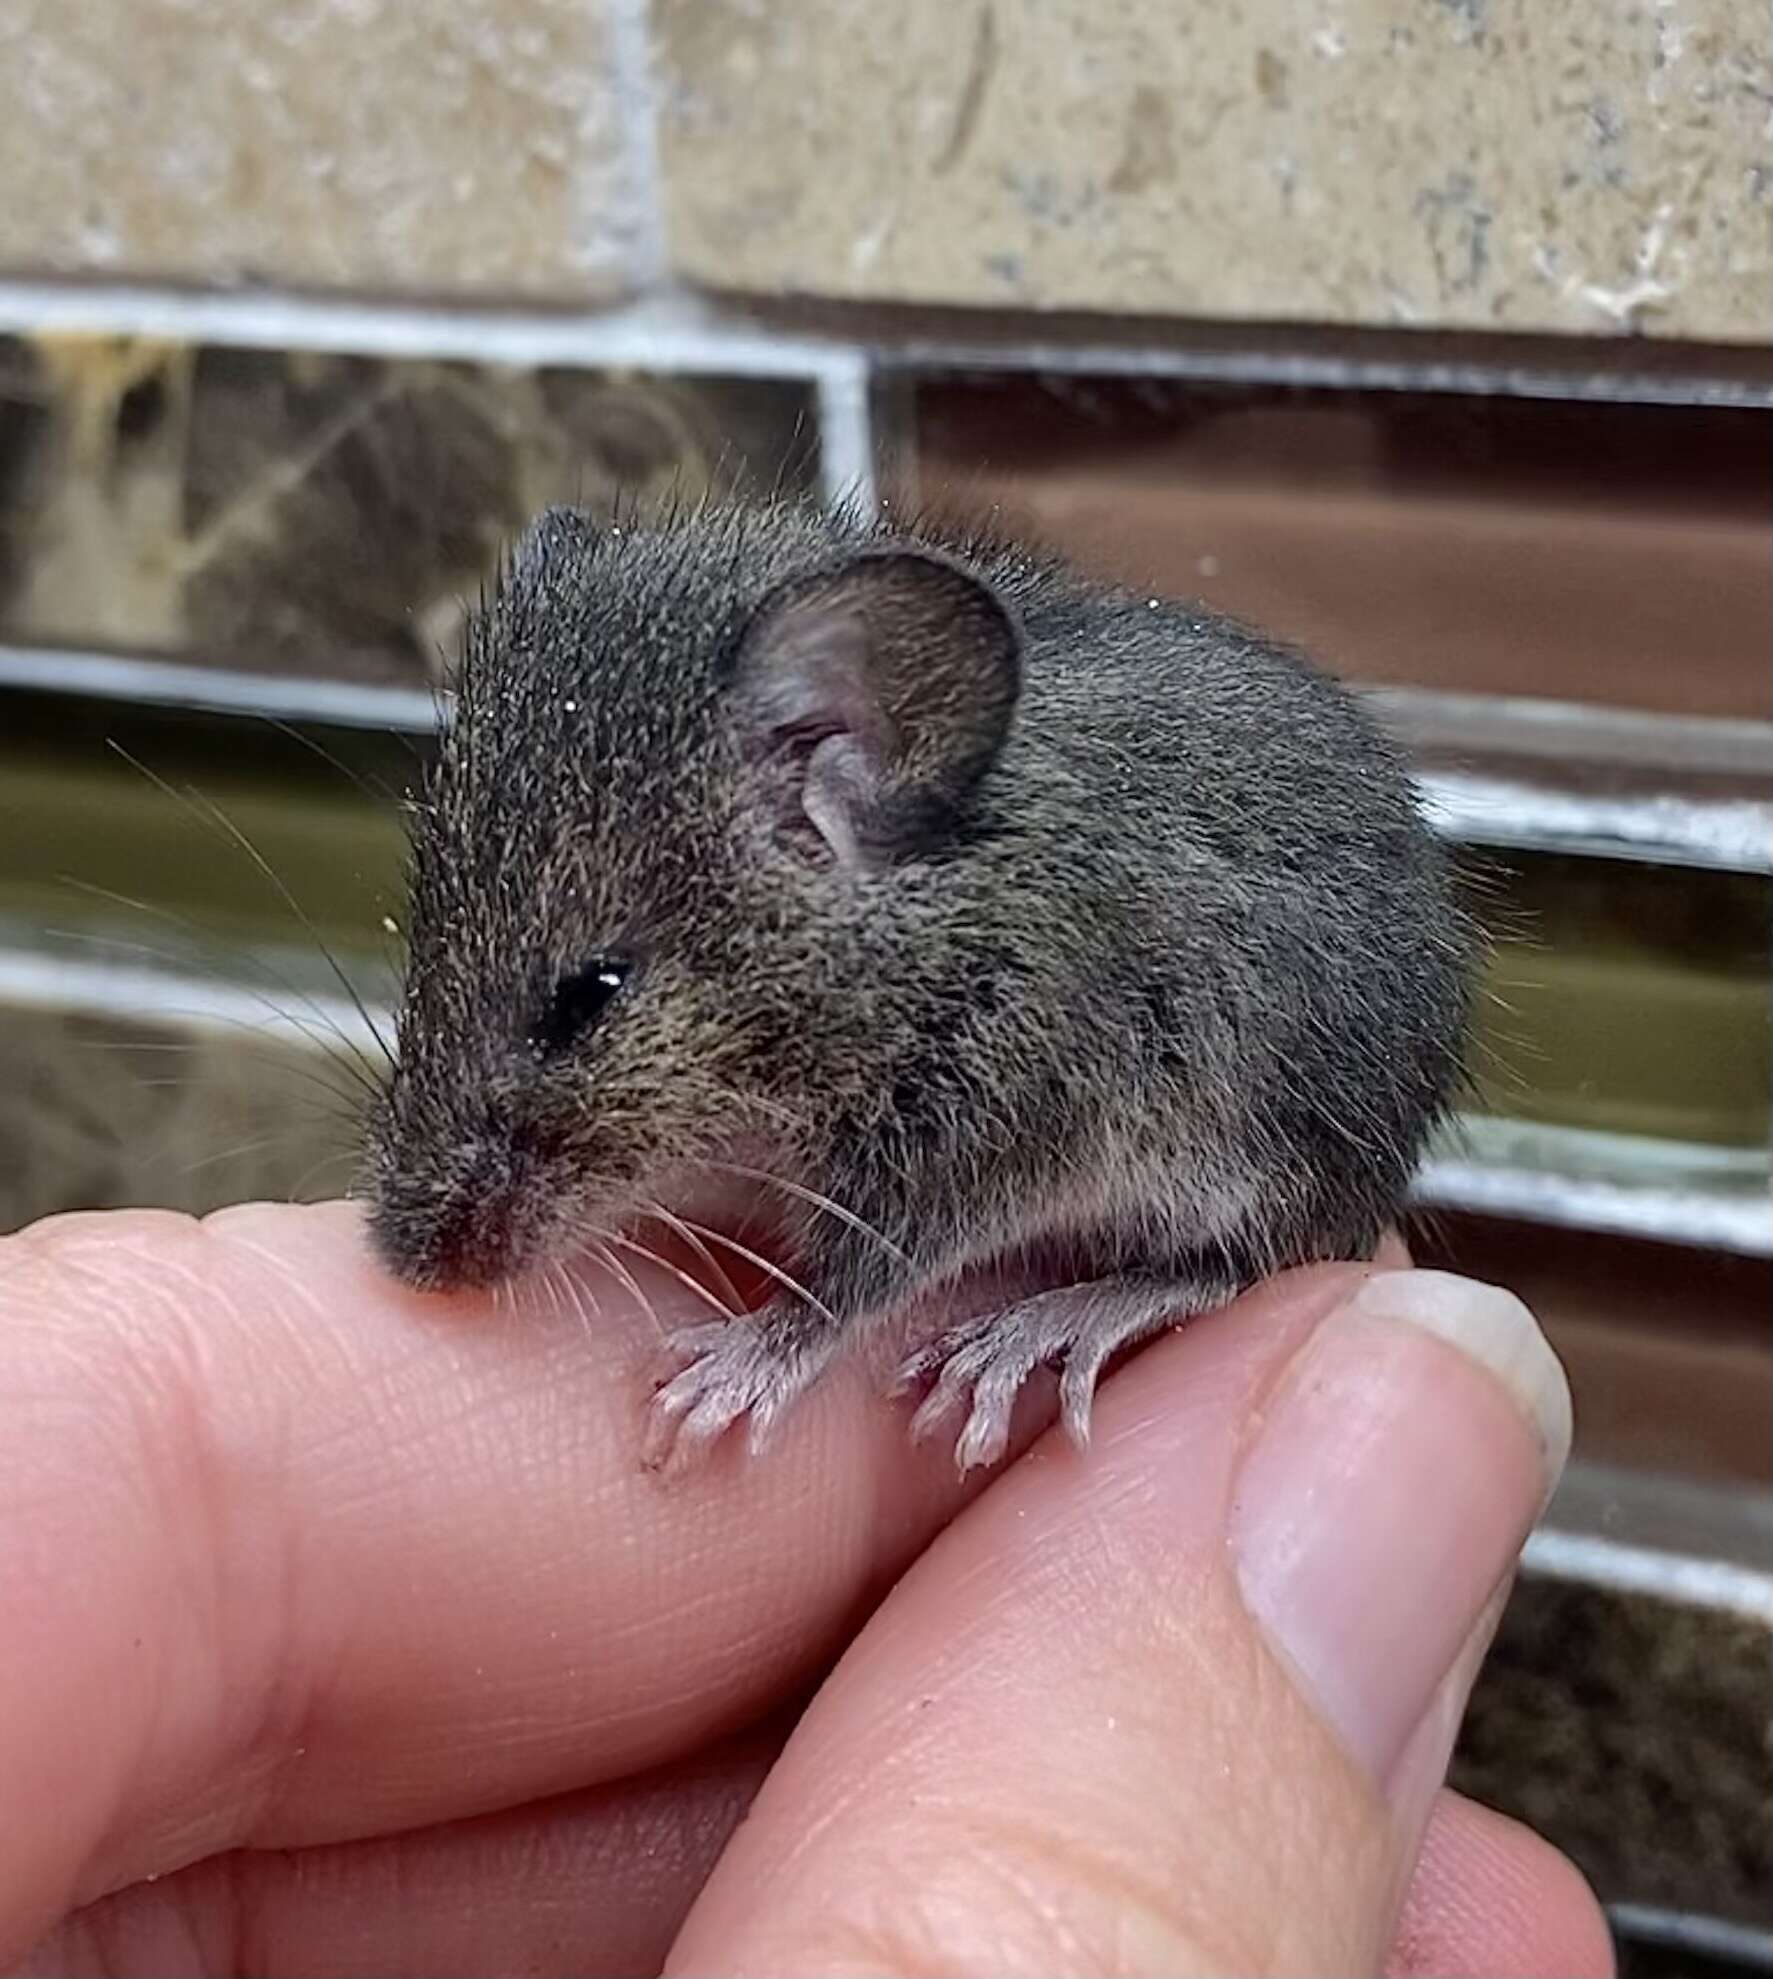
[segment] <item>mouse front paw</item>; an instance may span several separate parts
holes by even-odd
[[[650,1468],[682,1468],[742,1419],[748,1424],[747,1446],[753,1455],[761,1452],[784,1411],[812,1384],[830,1360],[833,1343],[807,1330],[793,1314],[778,1319],[766,1311],[754,1316],[687,1327],[668,1335],[663,1349],[680,1370],[664,1379],[651,1400],[643,1456]]]

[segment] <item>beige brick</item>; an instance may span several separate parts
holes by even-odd
[[[1262,319],[1757,339],[1773,334],[1773,41],[1763,0],[1253,0],[1227,7],[1126,0],[657,0],[669,221],[680,267],[710,285],[833,296]]]
[[[599,0],[5,0],[0,22],[0,267],[437,291],[606,293],[620,284],[633,219]]]

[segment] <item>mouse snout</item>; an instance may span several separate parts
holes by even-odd
[[[447,1291],[492,1286],[521,1271],[534,1255],[549,1194],[541,1149],[523,1139],[489,1133],[460,1148],[447,1163],[408,1167],[396,1163],[383,1169],[372,1192],[370,1228],[375,1247],[388,1268],[404,1282],[421,1289]]]

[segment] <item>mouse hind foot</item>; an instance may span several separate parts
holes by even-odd
[[[965,1400],[970,1406],[954,1452],[961,1472],[997,1461],[1006,1448],[1013,1405],[1025,1381],[1041,1365],[1060,1367],[1060,1415],[1069,1436],[1080,1448],[1088,1443],[1092,1402],[1101,1371],[1114,1353],[1174,1323],[1228,1303],[1242,1287],[1232,1272],[1207,1267],[1186,1276],[1113,1278],[1044,1292],[953,1327],[908,1358],[898,1373],[896,1393],[931,1384],[912,1421],[914,1438],[927,1439]]]

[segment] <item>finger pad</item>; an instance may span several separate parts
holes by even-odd
[[[1537,1979],[1552,1973],[1564,1979],[1612,1979],[1615,1968],[1611,1939],[1600,1907],[1582,1876],[1564,1856],[1516,1821],[1455,1795],[1443,1793],[1430,1820],[1385,1970],[1392,1979]]]

